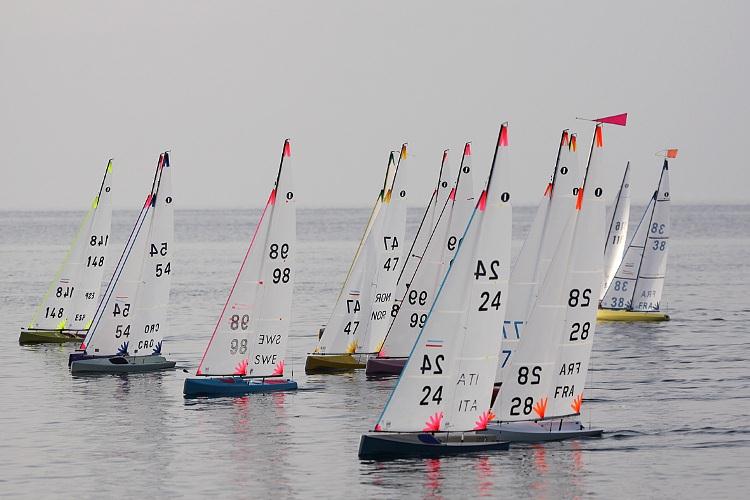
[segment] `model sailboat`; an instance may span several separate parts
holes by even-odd
[[[296,247],[296,211],[292,178],[290,141],[285,140],[276,181],[257,225],[244,259],[194,378],[187,378],[184,383],[184,396],[229,396],[260,392],[273,392],[297,389],[297,383],[284,377],[294,281],[296,273],[295,261]]]
[[[602,434],[600,430],[585,429],[579,421],[568,419],[580,414],[591,349],[596,323],[596,297],[603,275],[603,256],[600,245],[604,238],[605,212],[602,164],[603,145],[602,124],[597,124],[582,188],[578,192],[574,211],[570,212],[558,245],[528,317],[523,333],[505,372],[500,392],[493,406],[494,419],[489,428],[498,432],[499,438],[515,441],[548,441]]]
[[[112,212],[112,159],[108,163],[99,190],[79,227],[72,244],[58,272],[37,308],[31,321],[27,328],[22,328],[19,340],[20,344],[41,343],[61,343],[75,341],[80,342],[85,336],[91,324],[100,292],[104,266],[107,261],[107,257],[110,235]]]
[[[576,135],[564,130],[561,136],[555,167],[551,181],[547,186],[531,227],[529,234],[513,267],[510,276],[508,305],[502,329],[502,342],[500,356],[500,362],[496,376],[496,385],[500,386],[508,373],[508,367],[515,349],[519,342],[532,305],[539,292],[539,287],[546,274],[564,231],[566,223],[574,210],[574,200],[578,190],[579,182]]]
[[[601,301],[598,316],[600,320],[649,321],[658,321],[669,320],[669,315],[661,311],[661,302],[666,270],[670,227],[669,214],[669,202],[670,198],[668,158],[677,158],[677,149],[667,150],[661,173],[659,183],[629,244],[622,260],[614,276]]]
[[[366,375],[395,375],[401,373],[418,335],[425,321],[436,292],[454,254],[469,217],[475,206],[470,143],[466,143],[458,175],[450,196],[446,198],[437,215],[436,225],[429,233],[425,248],[409,280],[410,285],[402,297],[398,311],[392,322],[384,343],[377,356],[367,359]]]
[[[95,313],[92,326],[78,351],[70,355],[70,365],[72,374],[142,372],[173,368],[176,362],[167,360],[161,355],[163,339],[168,330],[166,314],[171,286],[174,233],[173,228],[174,210],[169,152],[164,152],[159,158],[151,190],[143,206],[105,293]]]
[[[407,151],[405,143],[401,149],[391,188],[384,191],[381,209],[369,232],[366,231],[364,242],[344,285],[344,291],[340,294],[331,317],[313,353],[308,355],[305,367],[306,373],[343,371],[365,367],[363,357],[378,352],[385,337],[394,306],[394,300],[399,272],[403,266],[403,247],[405,243],[405,230],[407,187],[406,167]],[[388,163],[393,163],[393,154]]]
[[[604,259],[604,281],[600,296],[600,300],[602,299],[611,282],[624,254],[629,221],[630,207],[630,182],[629,178],[630,164],[629,161],[626,166],[621,185],[616,198],[612,213],[612,217],[605,244]]]
[[[414,455],[429,456],[491,450],[507,449],[507,443],[485,430],[490,418],[490,396],[497,364],[500,339],[496,325],[502,323],[508,283],[512,215],[508,185],[508,171],[505,159],[508,144],[507,125],[502,124],[493,162],[485,188],[458,243],[455,257],[444,278],[403,371],[372,433],[361,436],[359,458],[382,458]]]

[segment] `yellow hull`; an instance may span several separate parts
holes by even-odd
[[[671,319],[668,314],[660,312],[643,312],[622,310],[598,309],[597,314],[597,319],[603,321],[667,321]]]
[[[309,374],[314,373],[326,373],[348,371],[365,368],[365,364],[360,362],[353,356],[349,354],[321,355],[312,354],[307,356],[305,367],[305,373]]]

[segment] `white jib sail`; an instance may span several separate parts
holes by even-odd
[[[357,342],[357,353],[376,353],[380,351],[391,321],[399,273],[405,252],[405,233],[408,184],[407,154],[406,143],[402,147],[392,189],[385,196],[382,216],[372,229],[370,241],[371,247],[372,267],[367,267],[365,286],[370,293],[367,302],[369,317],[364,325],[360,325],[360,334],[354,335]]]
[[[499,421],[533,420],[579,413],[585,379],[596,322],[596,299],[603,273],[603,257],[600,244],[604,236],[605,216],[604,193],[601,170],[603,147],[601,125],[597,125],[583,187],[578,194],[575,213],[571,213],[546,276],[529,314],[524,333],[510,362],[509,369],[493,409]]]
[[[483,430],[491,418],[489,406],[500,341],[496,326],[503,321],[508,282],[511,230],[511,209],[507,178],[508,172],[505,158],[507,147],[507,127],[503,124],[486,186],[461,238],[454,260],[444,278],[439,291],[402,373],[375,427],[375,431],[419,432]]]
[[[563,130],[556,163],[552,178],[546,189],[527,238],[511,272],[508,305],[502,331],[502,343],[496,379],[500,384],[507,374],[510,360],[521,336],[530,308],[537,296],[540,284],[543,280],[560,240],[566,223],[574,209],[574,198],[577,193],[579,179],[576,135]]]
[[[614,205],[612,211],[612,216],[605,244],[604,257],[604,269],[605,277],[600,296],[601,301],[614,276],[624,255],[630,212],[630,182],[629,177],[630,165],[629,161],[626,166],[621,185]]]
[[[163,170],[164,153],[159,159],[150,195],[148,195],[113,273],[113,275],[97,308],[92,325],[80,348],[89,354],[106,355],[116,354],[123,355],[131,353],[131,336],[137,334],[132,326],[133,312],[144,263],[154,210],[153,199],[157,194],[156,189]]]
[[[428,242],[427,247],[414,274],[410,279],[411,284],[408,290],[402,298],[398,311],[390,326],[388,334],[379,355],[385,357],[407,357],[413,347],[420,330],[423,327],[439,286],[458,245],[458,241],[464,230],[475,205],[473,177],[471,163],[471,152],[469,142],[465,147],[454,190],[450,193],[450,197],[442,207],[435,227]]]
[[[51,284],[37,309],[29,327],[36,329],[53,329],[86,330],[90,324],[96,307],[106,261],[111,222],[112,160],[109,160],[99,192],[85,216],[56,278]]]
[[[448,158],[448,150],[444,150],[437,185],[426,208],[409,252],[404,257],[405,261],[398,278],[395,303],[400,307],[401,299],[409,288],[416,269],[420,264],[436,225],[452,189],[452,172]]]
[[[391,189],[396,170],[396,162],[394,152],[390,153],[384,186],[379,195],[378,201],[374,207],[361,241],[357,249],[352,263],[333,308],[332,313],[313,353],[318,354],[331,354],[354,353],[357,347],[357,336],[360,332],[360,323],[364,331],[365,319],[369,316],[361,314],[364,303],[360,297],[365,281],[366,266],[368,247],[373,245],[372,241],[374,237],[371,232],[382,216],[383,210],[382,206],[386,193]]]
[[[295,265],[296,245],[296,214],[291,163],[291,148],[288,139],[284,144],[276,182],[264,209],[241,267],[197,371],[197,375],[242,375],[262,377],[283,375],[291,313],[292,294],[296,269]]]
[[[643,256],[632,300],[631,310],[636,311],[647,312],[660,310],[660,306],[666,271],[670,227],[669,216],[669,207],[670,193],[668,163],[665,158],[658,188],[655,194],[654,208],[648,228],[648,235],[643,252]]]

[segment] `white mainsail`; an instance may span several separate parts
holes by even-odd
[[[503,320],[508,283],[512,215],[508,185],[508,170],[505,159],[507,148],[507,125],[503,123],[486,186],[459,242],[455,257],[444,278],[428,316],[399,379],[375,427],[375,431],[425,432],[484,430],[491,417],[489,406],[500,341],[496,326]]]
[[[83,220],[59,272],[47,291],[28,328],[49,330],[60,329],[82,331],[88,329],[95,311],[100,290],[110,237],[112,206],[112,161],[110,158],[98,193]]]
[[[596,322],[596,299],[603,273],[603,258],[600,243],[604,237],[605,213],[602,165],[603,142],[601,124],[597,124],[583,186],[579,191],[574,212],[570,213],[556,251],[528,317],[523,334],[510,362],[508,371],[493,409],[498,421],[534,420],[579,413]]]
[[[537,296],[540,284],[546,275],[548,268],[557,248],[567,221],[575,209],[573,200],[577,193],[579,180],[576,135],[564,130],[561,137],[556,163],[551,182],[547,186],[543,199],[538,208],[528,236],[512,269],[510,277],[508,305],[502,331],[502,343],[496,379],[500,384],[508,374],[509,362],[519,341],[531,307]]]
[[[612,216],[605,244],[604,257],[604,282],[600,294],[600,300],[602,299],[614,276],[622,260],[625,249],[630,211],[630,182],[629,177],[630,165],[629,161],[626,166],[622,181],[612,212]]]
[[[437,223],[429,238],[426,249],[413,275],[409,280],[411,284],[408,291],[402,296],[400,308],[392,322],[379,356],[388,357],[407,357],[411,350],[421,329],[424,324],[438,288],[446,272],[458,245],[458,241],[466,227],[469,217],[475,206],[473,175],[472,173],[470,144],[466,143],[455,186],[438,214]]]
[[[670,192],[669,183],[668,162],[665,158],[658,187],[651,199],[637,228],[626,250],[623,258],[601,302],[601,307],[607,309],[621,309],[644,312],[659,311],[664,282],[668,250],[669,226],[669,200]]]
[[[292,295],[295,275],[296,233],[296,214],[292,174],[290,141],[285,140],[276,181],[257,226],[242,264],[197,371],[197,375],[244,375],[262,377],[283,375],[291,314]]]
[[[166,168],[169,172],[169,153],[163,153],[159,159],[151,191],[147,197],[96,312],[93,320],[93,324],[80,348],[89,354],[100,355],[128,355],[144,349],[143,339],[134,328],[135,306],[141,282],[147,277],[142,274],[146,268],[155,278],[156,266],[146,266],[147,252],[154,250],[146,245],[159,239],[155,254],[152,258],[160,264],[160,276],[169,281],[171,270],[170,256],[172,237],[171,229],[160,221],[172,221],[171,173],[166,174],[166,179],[162,181]],[[151,232],[157,206],[168,215],[156,217],[159,229]],[[160,330],[166,327],[166,318],[158,321]],[[160,197],[161,188],[170,193]],[[145,323],[139,322],[140,326],[145,329]],[[166,248],[162,247],[161,243],[166,243]],[[135,342],[131,343],[131,334]]]

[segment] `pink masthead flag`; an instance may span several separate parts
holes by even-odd
[[[595,119],[594,121],[601,123],[613,124],[615,125],[626,126],[627,116],[627,112],[622,114],[614,115]]]

